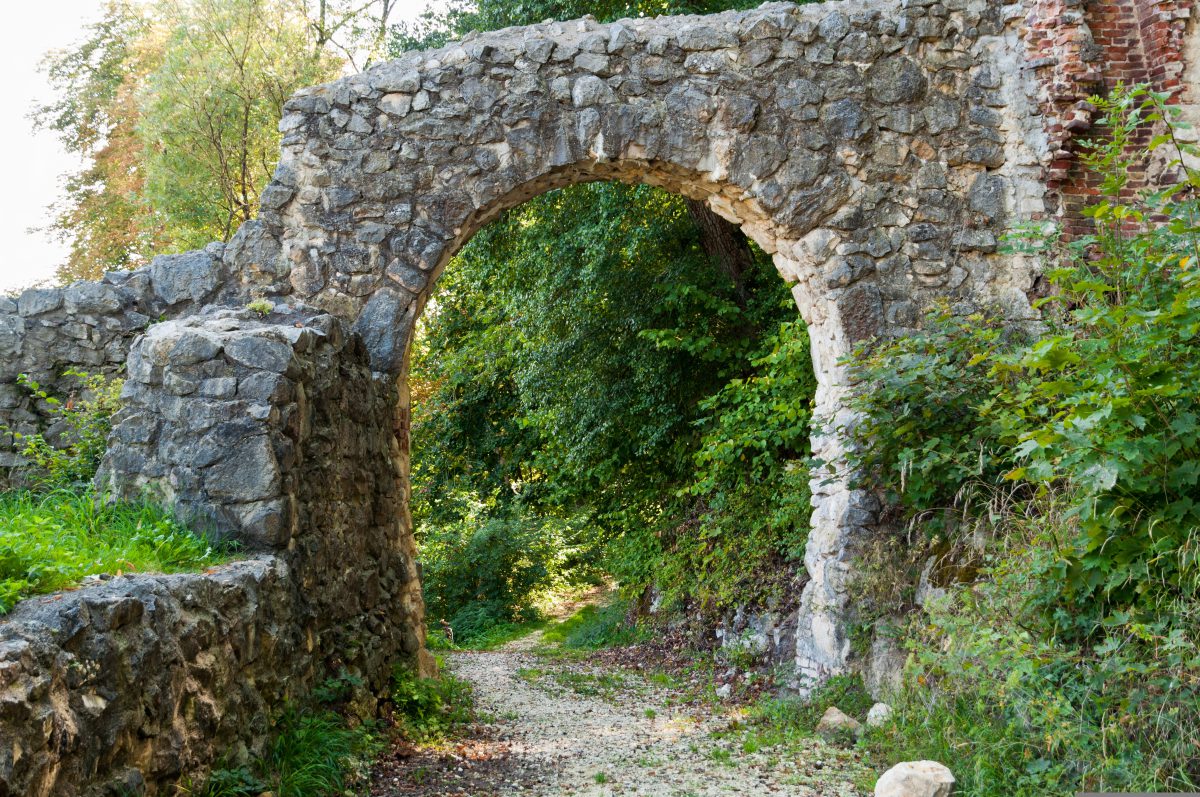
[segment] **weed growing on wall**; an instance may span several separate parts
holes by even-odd
[[[119,408],[123,380],[71,369],[62,376],[74,379],[77,385],[70,397],[64,399],[53,395],[39,383],[23,373],[17,380],[49,414],[48,428],[55,430],[52,439],[48,433],[25,434],[9,431],[21,446],[21,454],[31,462],[28,474],[36,483],[46,487],[69,487],[91,483],[106,449],[107,436],[111,429],[111,418]]]

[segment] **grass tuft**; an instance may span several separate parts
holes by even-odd
[[[548,644],[561,646],[567,648],[592,650],[596,649],[634,644],[645,641],[648,635],[646,628],[627,622],[628,604],[618,597],[600,605],[587,605],[566,619],[548,628],[543,635],[543,641]]]
[[[177,520],[169,511],[146,503],[100,502],[92,489],[63,489],[42,493],[22,491],[0,493],[0,616],[10,611],[22,599],[75,586],[88,576],[143,572],[173,573],[200,569],[224,561],[224,552]]]

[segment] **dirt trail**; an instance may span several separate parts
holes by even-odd
[[[721,709],[672,707],[670,689],[637,675],[600,670],[586,663],[538,652],[540,634],[533,634],[495,651],[454,653],[447,657],[448,668],[473,685],[478,707],[491,721],[441,756],[422,753],[376,774],[376,795],[532,795],[536,797],[642,795],[669,797],[710,797],[716,795],[816,795],[842,797],[862,794],[853,785],[853,768],[846,756],[814,739],[797,748],[744,752],[739,737],[715,738],[712,733],[729,727],[731,717]]]

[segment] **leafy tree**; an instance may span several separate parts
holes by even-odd
[[[268,181],[278,157],[279,135],[276,127],[285,101],[298,89],[333,77],[342,64],[312,46],[302,18],[282,0],[164,0],[158,5],[159,23],[165,34],[162,61],[149,73],[138,95],[141,118],[137,131],[143,147],[144,198],[156,215],[166,221],[173,248],[196,248],[212,240],[228,240],[240,224],[255,216],[259,190]]]
[[[71,244],[69,258],[60,268],[59,279],[97,278],[104,270],[135,266],[154,254],[196,247],[215,239],[226,241],[241,222],[255,215],[258,192],[269,178],[279,153],[277,125],[283,103],[296,89],[335,77],[344,62],[316,41],[304,8],[286,0],[158,0],[145,4],[112,0],[80,46],[48,55],[44,67],[58,98],[35,111],[35,123],[55,132],[68,150],[81,156],[86,165],[66,182],[66,198],[56,206],[51,228]]]
[[[49,229],[71,245],[67,261],[60,266],[58,276],[62,282],[83,278],[97,278],[105,271],[131,266],[166,244],[160,224],[147,214],[139,199],[144,183],[143,171],[138,168],[143,150],[136,131],[139,115],[135,91],[162,55],[149,39],[150,23],[139,8],[123,0],[111,0],[106,6],[103,18],[89,29],[89,37],[72,49],[49,54],[43,63],[49,82],[61,96],[34,112],[35,125],[55,132],[67,151],[82,157],[86,165],[77,173],[66,177],[65,199],[55,205]]]
[[[608,546],[607,565],[634,592],[666,579],[674,597],[727,602],[746,595],[751,573],[759,575],[801,551],[808,520],[807,474],[801,463],[813,386],[806,338],[788,292],[765,254],[747,248],[746,269],[733,279],[722,261],[708,254],[702,234],[682,198],[645,186],[591,184],[546,194],[506,214],[478,235],[448,268],[419,336],[414,362],[414,499],[419,532],[429,558],[443,558],[436,548],[465,517],[463,495],[492,508],[479,517],[520,515],[534,525],[539,517],[574,518],[590,527],[593,548]],[[749,593],[762,598],[761,583]]]

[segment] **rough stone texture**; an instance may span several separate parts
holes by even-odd
[[[242,744],[261,745],[266,738],[272,709],[292,695],[302,695],[321,678],[319,660],[307,654],[302,597],[282,560],[265,557],[224,567],[212,574],[117,578],[99,587],[25,602],[0,625],[0,795],[77,795],[138,793],[194,772]]]
[[[891,718],[893,711],[890,705],[882,702],[875,702],[869,710],[867,715],[865,724],[869,727],[879,727],[884,725]]]
[[[266,295],[304,301],[346,321],[362,340],[381,379],[398,378],[393,463],[407,478],[406,356],[414,324],[440,271],[463,243],[502,210],[555,187],[602,179],[649,182],[706,202],[772,253],[810,329],[818,386],[817,413],[837,426],[854,422],[841,408],[849,385],[838,362],[858,340],[910,331],[933,299],[948,298],[965,307],[992,301],[1024,317],[1035,272],[1032,264],[996,253],[996,240],[1011,222],[1043,208],[1035,84],[1022,78],[1018,14],[981,0],[848,0],[820,5],[767,4],[753,11],[698,17],[552,23],[471,37],[431,52],[411,53],[359,75],[299,93],[284,108],[282,159],[256,220],[243,226],[226,247],[162,259],[127,278],[150,318],[217,298]],[[121,485],[153,485],[168,501],[268,546],[308,528],[291,498],[296,467],[265,402],[244,399],[242,377],[227,370],[258,365],[260,383],[285,366],[280,348],[261,341],[228,341],[216,368],[204,333],[151,329],[130,360],[130,404],[109,469]],[[850,666],[847,577],[857,541],[877,527],[874,498],[820,477],[814,481],[814,515],[805,562],[809,576],[795,620],[795,659],[801,679],[809,684]],[[58,341],[72,322],[55,297],[33,292],[19,300]],[[61,358],[36,356],[16,367],[46,373],[88,358],[71,344]],[[0,339],[19,347],[29,335],[19,306],[0,326]],[[815,455],[834,464],[841,460],[840,438],[827,433],[813,439]],[[118,362],[132,323],[112,342],[111,363]],[[258,414],[236,423],[228,416],[234,405]],[[134,413],[161,413],[157,428]],[[147,390],[155,394],[153,407],[140,403]]]
[[[954,790],[955,779],[949,769],[940,763],[932,761],[902,762],[888,770],[877,782],[874,792],[875,797],[951,797]]]
[[[182,255],[156,257],[149,266],[135,271],[109,273],[99,283],[79,282],[66,287],[30,289],[14,299],[0,298],[0,489],[20,478],[15,469],[24,463],[12,433],[45,432],[52,441],[62,431],[49,424],[47,408],[15,381],[24,373],[56,395],[69,396],[77,384],[63,375],[69,369],[115,376],[121,370],[133,338],[157,320],[195,313],[207,303],[232,300],[239,288],[222,259],[226,247],[216,243],[203,250]]]
[[[830,741],[838,742],[844,741],[846,736],[858,736],[862,731],[862,725],[855,719],[846,714],[835,706],[831,706],[826,709],[815,729],[816,733]]]
[[[392,419],[397,399],[393,382],[374,380],[362,342],[329,315],[281,306],[266,321],[247,310],[219,310],[153,325],[135,343],[129,355],[125,399],[97,482],[117,498],[158,498],[200,527],[237,536],[248,549],[271,554],[206,575],[118,579],[103,587],[26,603],[0,624],[0,794],[87,794],[143,780],[151,793],[162,791],[181,775],[201,773],[220,755],[262,742],[272,708],[343,668],[362,677],[371,694],[384,694],[392,666],[407,662],[428,673],[432,665],[423,648],[423,609],[410,524],[403,498]]]

